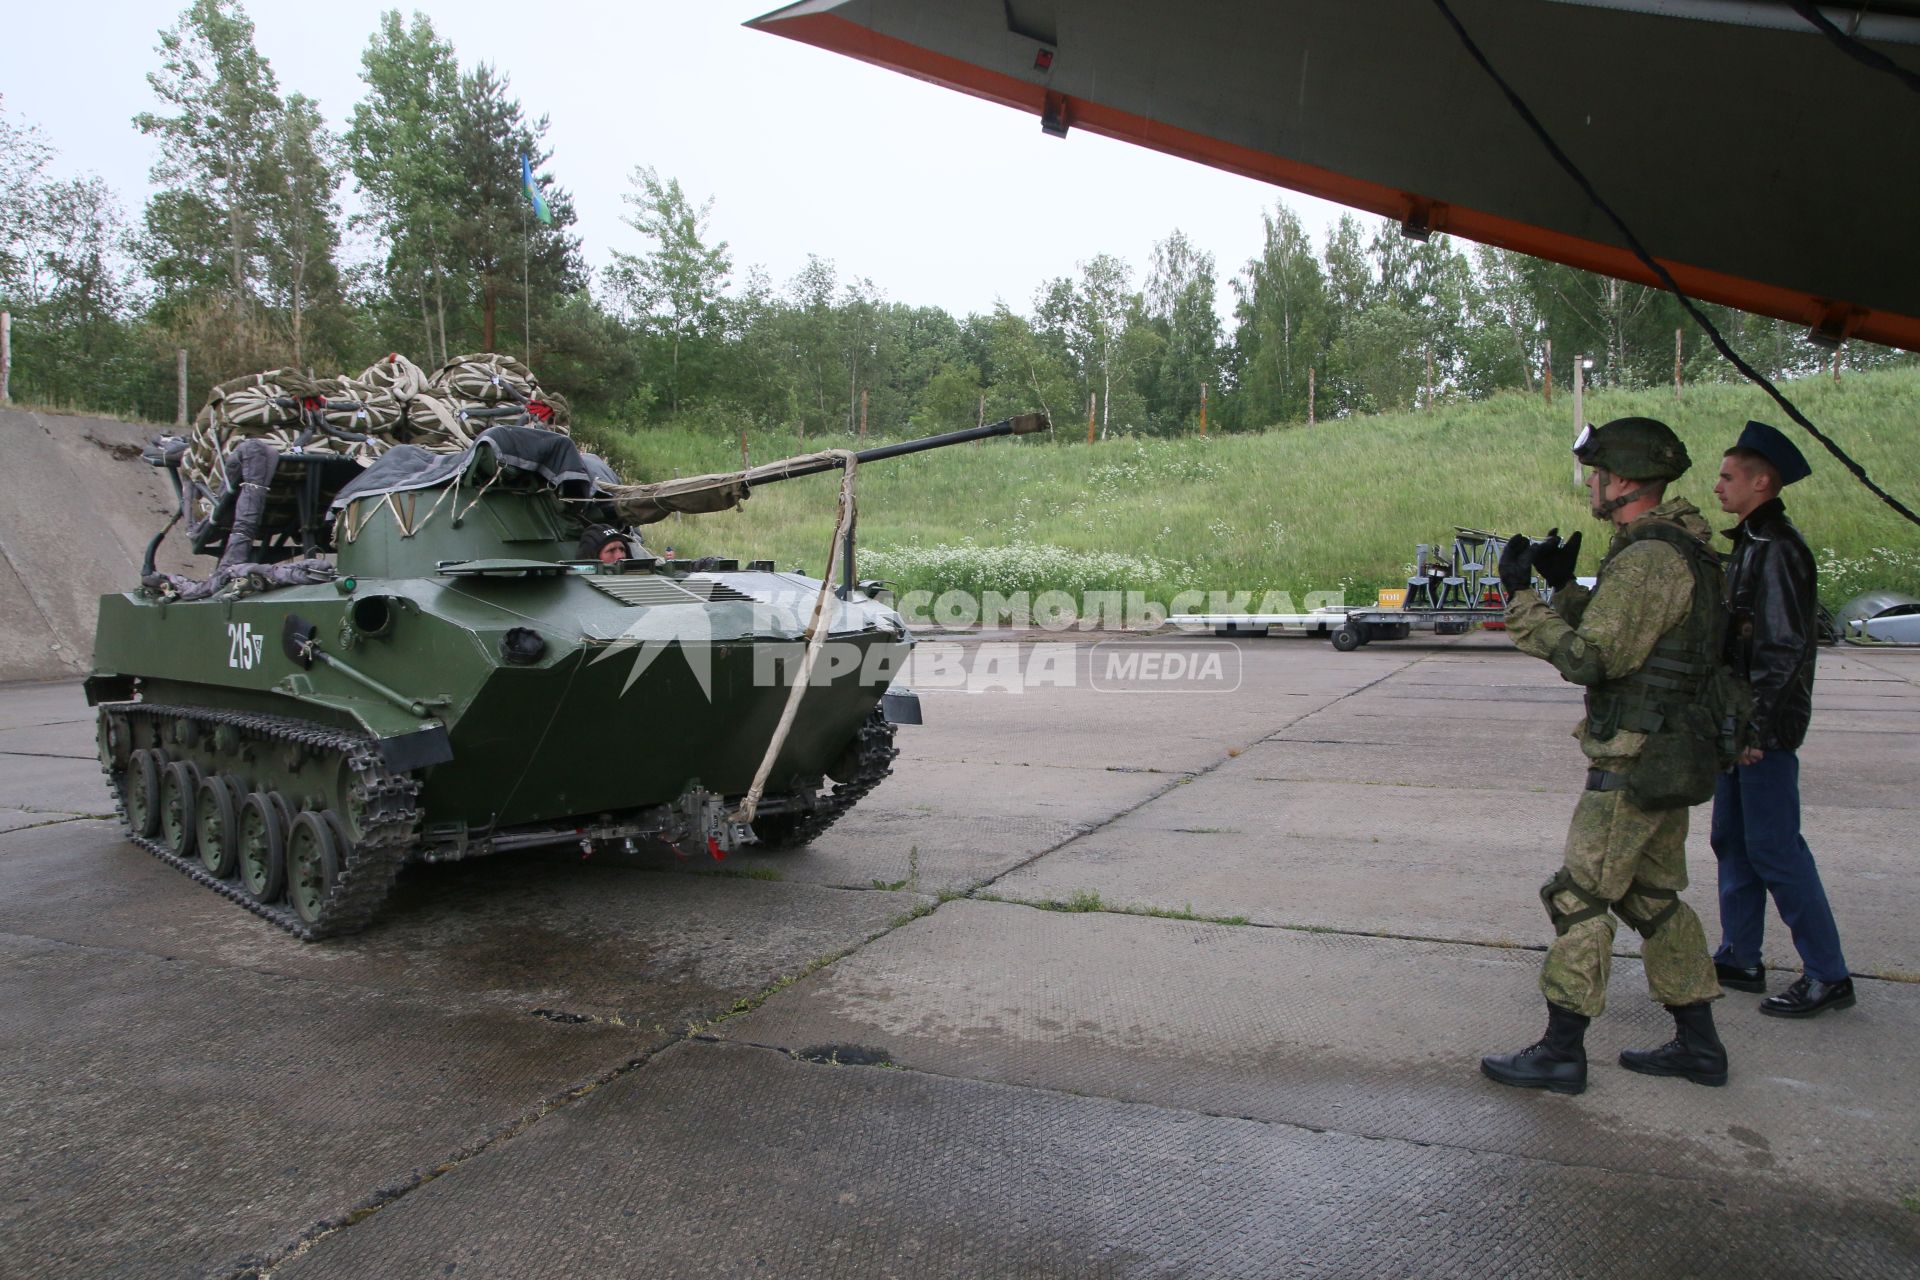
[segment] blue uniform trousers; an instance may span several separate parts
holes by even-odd
[[[1711,823],[1711,844],[1718,861],[1722,941],[1714,959],[1743,968],[1760,962],[1767,894],[1771,893],[1809,976],[1824,982],[1836,982],[1849,976],[1832,912],[1810,849],[1801,834],[1797,754],[1791,751],[1768,750],[1758,763],[1737,766],[1718,780]]]

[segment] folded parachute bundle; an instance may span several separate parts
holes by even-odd
[[[481,430],[502,421],[515,422],[524,418],[566,434],[570,415],[564,397],[544,390],[528,366],[513,357],[492,352],[454,356],[439,368],[430,379],[431,388],[454,407],[461,420],[482,422]]]
[[[384,390],[368,383],[364,374],[359,378],[338,377],[321,380],[319,409],[327,428],[325,433],[310,439],[308,447],[324,437],[333,451],[370,460],[381,451],[403,418],[403,408],[396,399]]]
[[[417,365],[398,353],[391,353],[362,372],[358,381],[391,399],[399,411],[400,421],[392,433],[393,443],[413,443],[437,452],[457,452],[470,447],[473,435],[460,420],[457,406],[432,387],[427,376]]]
[[[183,488],[183,510],[191,530],[203,529],[238,491],[243,481],[235,450],[246,441],[261,441],[277,456],[291,453],[340,457],[366,466],[397,443],[413,443],[434,452],[462,452],[487,428],[499,424],[528,425],[567,434],[568,409],[563,398],[544,391],[529,368],[512,357],[494,354],[459,355],[429,377],[406,357],[393,352],[357,375],[317,378],[297,368],[275,369],[230,380],[214,387],[181,449],[173,451]]]

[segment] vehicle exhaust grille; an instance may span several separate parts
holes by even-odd
[[[656,575],[625,575],[621,576],[593,576],[586,579],[594,588],[630,606],[656,606],[695,603],[733,602],[752,602],[755,598],[717,580],[697,578],[674,579]]]
[[[752,602],[755,598],[721,581],[710,579],[689,578],[684,580],[681,585],[686,589],[700,595],[709,602]]]
[[[593,576],[586,579],[593,588],[629,606],[646,607],[703,603],[704,597],[686,589],[670,579],[653,575],[632,575],[628,576]]]

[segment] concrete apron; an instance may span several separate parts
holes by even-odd
[[[0,1027],[10,1069],[0,1093],[12,1187],[0,1215],[4,1252],[39,1276],[230,1274],[289,1256],[310,1238],[400,1196],[625,1072],[740,1000],[882,933],[927,900],[903,893],[857,893],[692,874],[508,858],[408,875],[382,921],[365,935],[304,947],[132,849],[104,822],[76,821],[0,834],[0,962],[9,974]]]
[[[292,1280],[393,1275],[847,1276],[1224,1277],[1439,1275],[1908,1275],[1920,1235],[1900,1208],[1845,1209],[1767,1190],[1375,1138],[1089,1096],[899,1070],[828,1064],[741,1045],[683,1044],[527,1133],[274,1271]],[[1541,1124],[1556,1124],[1567,1107],[1532,1107]]]
[[[1915,1109],[1889,1070],[1920,1048],[1916,985],[1863,981],[1859,1008],[1798,1025],[1757,1018],[1746,995],[1718,1006],[1735,1073],[1724,1091],[1634,1076],[1610,1064],[1615,1050],[1670,1034],[1630,958],[1616,964],[1612,1008],[1591,1034],[1594,1087],[1577,1100],[1516,1092],[1480,1079],[1474,1060],[1538,1035],[1537,954],[1486,943],[1545,941],[1533,889],[1551,867],[1572,800],[1569,690],[1497,637],[1335,654],[1321,641],[1248,641],[1242,692],[1135,711],[1142,699],[1074,692],[929,696],[929,725],[903,731],[900,773],[807,853],[710,865],[552,855],[412,870],[372,931],[304,948],[147,859],[103,824],[61,816],[0,836],[0,951],[18,976],[0,1007],[13,1073],[0,1093],[18,1169],[0,1230],[39,1275],[230,1273],[269,1264],[273,1275],[832,1274],[1250,1275],[1421,1272],[1908,1274],[1920,1245]],[[1891,965],[1913,913],[1863,850],[1900,843],[1911,819],[1916,661],[1879,653],[1822,667],[1820,716],[1886,711],[1872,744],[1844,732],[1808,742],[1808,825],[1853,955]],[[20,816],[51,787],[80,814],[104,805],[76,689],[0,688],[0,804]],[[1137,906],[1352,931],[1329,933],[932,899],[935,890]],[[1715,932],[1711,866],[1696,849],[1694,903]],[[1894,897],[1876,918],[1849,876]],[[744,865],[780,883],[692,875]]]
[[[950,902],[759,1010],[721,1026],[726,1040],[788,1050],[853,1045],[909,1070],[1086,1093],[1192,1111],[1784,1193],[1820,1187],[1846,1201],[1891,1206],[1920,1179],[1920,1129],[1905,1073],[1890,1073],[1875,1046],[1920,1043],[1920,986],[1875,983],[1857,1018],[1834,1017],[1817,1030],[1754,1017],[1755,996],[1722,1002],[1719,1025],[1735,1067],[1732,1085],[1716,1090],[1635,1075],[1612,1064],[1621,1047],[1650,1047],[1672,1037],[1671,1019],[1648,999],[1637,962],[1618,963],[1607,1012],[1588,1033],[1592,1087],[1578,1099],[1534,1097],[1484,1082],[1474,1069],[1481,1053],[1528,1044],[1544,1024],[1533,952],[1094,913],[1050,913],[1005,903]]]

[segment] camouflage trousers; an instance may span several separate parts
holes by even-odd
[[[1642,932],[1644,968],[1652,998],[1672,1007],[1717,998],[1721,993],[1699,918],[1677,895],[1688,886],[1684,849],[1689,809],[1646,812],[1628,802],[1622,791],[1584,791],[1570,826],[1562,868],[1541,890],[1557,932],[1541,975],[1541,990],[1549,1001],[1582,1015],[1596,1016],[1604,1010],[1617,915]]]

